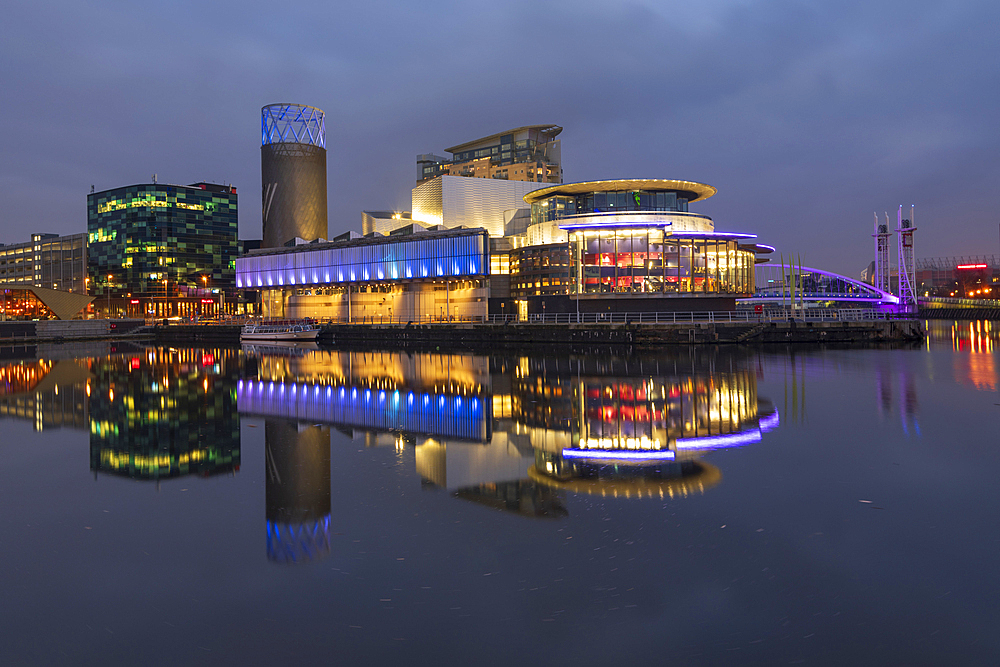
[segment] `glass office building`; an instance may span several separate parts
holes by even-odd
[[[95,307],[102,307],[104,298],[116,314],[165,316],[215,313],[225,302],[224,294],[235,288],[235,260],[239,253],[237,234],[238,216],[237,195],[234,187],[203,183],[188,186],[166,185],[152,183],[118,188],[88,195],[88,267],[89,293],[97,297]]]

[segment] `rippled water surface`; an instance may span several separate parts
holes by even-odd
[[[995,563],[1000,541],[1000,413],[995,322],[931,322],[926,346],[889,349],[687,347],[637,353],[596,350],[583,354],[478,354],[288,348],[188,349],[111,344],[0,349],[0,565],[0,664],[399,664],[863,664],[1000,664],[1000,578]]]

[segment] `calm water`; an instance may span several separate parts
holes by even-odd
[[[182,349],[111,345],[0,350],[1,664],[420,664],[826,664],[1000,664],[1000,576],[994,563],[1000,544],[1000,408],[996,323],[932,323],[928,345],[904,349],[681,349],[638,355],[480,355],[278,349]]]

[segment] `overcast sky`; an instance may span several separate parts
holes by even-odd
[[[361,228],[361,210],[408,209],[416,172],[415,156],[528,123],[561,125],[564,179],[663,178],[702,181],[718,188],[719,195],[691,209],[714,217],[718,230],[752,232],[804,263],[856,276],[873,258],[872,213],[916,204],[916,257],[1000,253],[997,187],[1000,174],[1000,4],[993,0],[825,0],[703,0],[699,2],[543,1],[298,2],[44,2],[7,4],[0,30],[0,119],[5,134],[0,165],[0,243],[24,242],[32,231],[71,233],[86,231],[86,196],[92,184],[99,190],[149,181],[154,172],[164,183],[226,182],[239,188],[241,238],[260,238],[260,107],[281,101],[312,105],[326,110],[331,235]]]

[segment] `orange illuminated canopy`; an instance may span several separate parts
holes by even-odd
[[[680,195],[686,197],[690,203],[704,200],[716,194],[717,188],[706,184],[688,181],[659,179],[618,179],[614,180],[594,181],[555,185],[530,192],[522,198],[528,205],[555,195],[564,195],[585,194],[593,192],[641,191],[657,191],[676,192]]]

